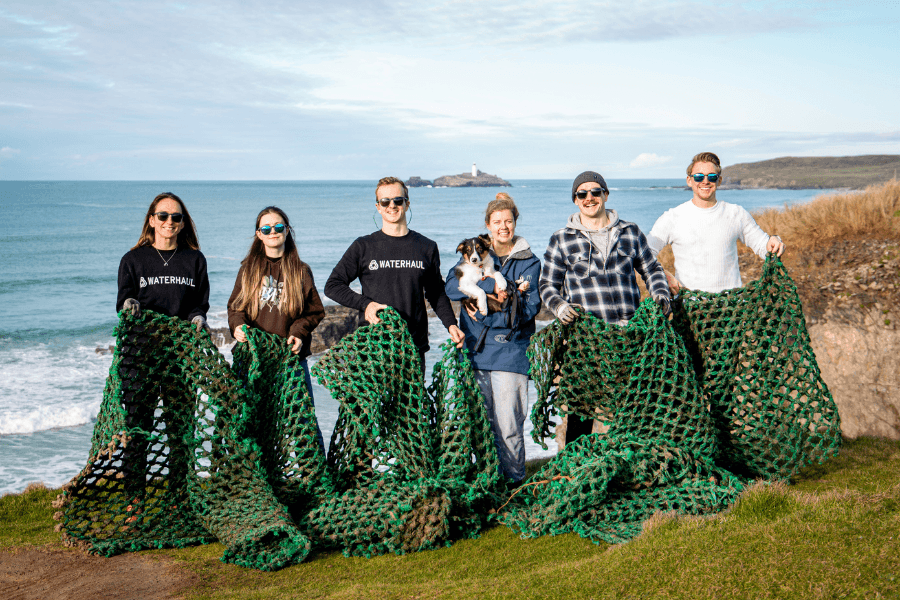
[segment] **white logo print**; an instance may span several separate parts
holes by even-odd
[[[373,271],[378,269],[379,268],[378,264],[376,260],[371,260],[369,264],[369,270]]]
[[[141,276],[139,284],[140,288],[143,288],[147,286],[147,283],[143,276],[142,278]]]
[[[260,303],[261,307],[268,307],[272,310],[280,308],[280,298],[284,286],[284,282],[279,282],[269,275],[265,275],[262,284],[260,291]]]

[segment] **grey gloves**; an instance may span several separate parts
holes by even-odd
[[[653,298],[656,303],[667,318],[671,312],[670,300],[662,296],[658,296]]]
[[[136,300],[132,298],[127,298],[123,304],[123,310],[130,310],[132,316],[136,317],[140,315],[140,303]],[[197,315],[190,321],[195,326],[198,333],[202,330],[210,331],[205,318],[201,315]]]
[[[138,301],[132,298],[127,298],[123,304],[123,310],[130,310],[132,316],[136,317],[140,315],[140,305]]]
[[[197,333],[205,329],[208,333],[209,328],[205,318],[201,315],[196,315],[190,322],[195,325]]]
[[[578,313],[575,309],[581,307],[576,304],[564,303],[558,307],[556,317],[564,324],[570,324],[578,317]]]

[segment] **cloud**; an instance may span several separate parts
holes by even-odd
[[[20,154],[20,150],[9,147],[0,148],[0,160],[9,159],[19,154]]]
[[[633,168],[642,168],[658,166],[669,162],[673,158],[670,156],[660,156],[654,153],[641,153],[633,160],[631,162],[629,166]]]
[[[648,41],[690,37],[749,35],[754,33],[808,27],[812,16],[795,6],[781,8],[776,5],[767,5],[766,10],[758,10],[742,4],[696,1],[642,0],[626,3],[611,0],[587,3],[580,0],[559,0],[551,2],[539,0],[498,0],[488,3],[478,0],[445,0],[408,6],[404,13],[404,20],[418,25],[417,29],[432,38],[443,33],[485,44],[606,43],[612,41]]]
[[[15,161],[22,177],[237,177],[246,178],[371,176],[407,163],[426,174],[430,164],[465,163],[476,153],[528,176],[569,172],[568,164],[588,156],[603,168],[643,177],[671,171],[671,158],[719,148],[737,159],[759,152],[875,152],[896,143],[896,136],[832,136],[816,133],[824,127],[845,132],[897,131],[897,115],[888,99],[896,96],[897,83],[846,67],[837,57],[853,55],[853,46],[809,59],[793,60],[837,29],[852,40],[841,19],[821,19],[851,5],[830,0],[822,5],[699,0],[594,0],[330,0],[326,3],[267,0],[251,5],[234,0],[149,3],[96,0],[5,0],[0,11],[0,125],[9,160],[18,146],[29,159]],[[861,80],[820,96],[803,90],[835,73],[814,68],[832,61],[840,82],[850,72]],[[815,74],[815,79],[771,87],[771,64],[777,58],[786,69]],[[722,75],[700,86],[694,61],[708,55]],[[883,72],[897,63],[885,45]],[[865,114],[851,108],[866,103]]]

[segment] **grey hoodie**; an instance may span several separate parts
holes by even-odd
[[[608,209],[606,211],[610,223],[605,227],[598,230],[589,229],[582,224],[580,212],[575,213],[570,216],[566,226],[581,232],[588,238],[596,252],[602,257],[602,262],[605,264],[611,250],[618,238],[621,230],[620,221],[616,211]]]

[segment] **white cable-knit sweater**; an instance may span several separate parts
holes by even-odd
[[[738,262],[736,241],[740,240],[763,259],[766,255],[766,245],[770,236],[761,229],[747,210],[737,205],[719,200],[712,208],[703,209],[688,201],[663,213],[653,226],[646,239],[655,257],[668,243],[672,246],[677,277],[686,288],[712,292],[717,292],[742,286]]]

